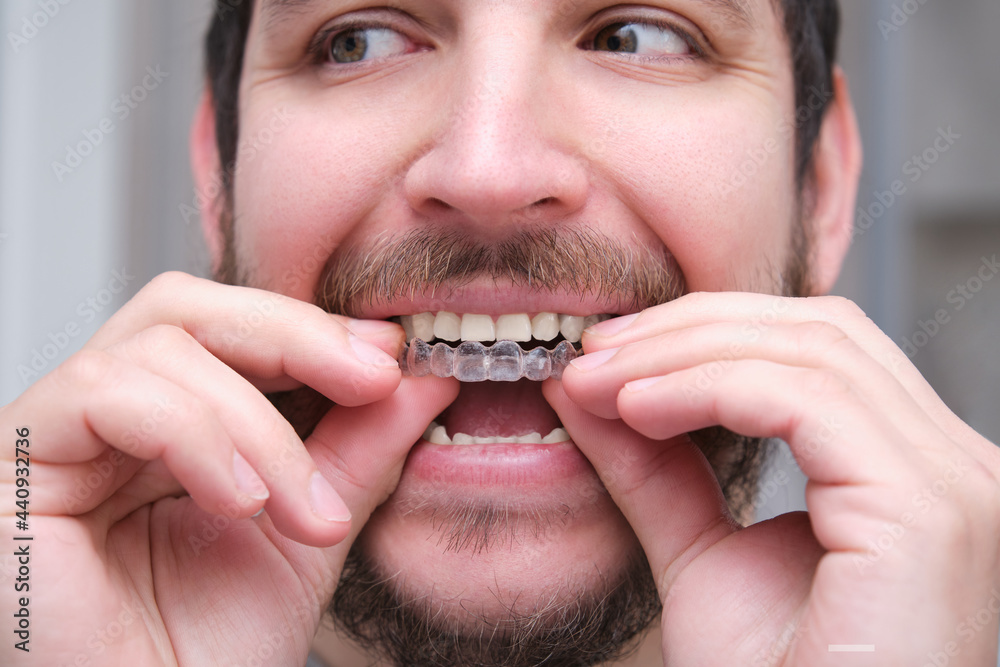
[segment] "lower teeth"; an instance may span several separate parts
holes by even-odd
[[[518,436],[489,436],[485,437],[469,435],[464,433],[455,433],[453,437],[449,437],[444,426],[432,421],[423,434],[423,438],[432,444],[445,445],[505,444],[556,444],[571,440],[565,428],[559,427],[555,428],[544,437],[538,431]]]
[[[515,381],[523,378],[539,381],[550,378],[561,379],[564,368],[579,355],[573,345],[567,341],[562,341],[551,351],[541,346],[526,352],[516,342],[507,340],[498,341],[488,348],[480,342],[466,341],[454,348],[443,342],[431,345],[419,338],[413,338],[402,350],[399,363],[404,375],[421,376],[454,377],[462,382],[497,381]]]

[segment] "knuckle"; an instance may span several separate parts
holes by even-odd
[[[996,528],[1000,528],[1000,484],[991,471],[974,458],[958,452],[936,458],[920,475],[917,494],[924,502],[928,532],[942,543],[962,541],[964,550],[969,550],[970,527],[986,527],[995,545]]]
[[[793,335],[795,344],[800,354],[809,357],[824,357],[835,351],[847,347],[853,348],[854,345],[849,336],[839,327],[826,321],[809,321],[793,325]]]
[[[370,482],[368,482],[360,475],[354,472],[352,462],[343,456],[340,451],[335,448],[330,451],[332,456],[330,460],[331,466],[323,471],[328,477],[328,479],[333,478],[342,483],[351,487],[355,490],[371,493]],[[400,468],[403,462],[400,461]],[[388,492],[384,495],[388,497]],[[380,501],[385,498],[380,498]]]
[[[192,394],[182,391],[170,396],[169,400],[173,407],[169,416],[174,416],[179,424],[198,424],[215,426],[217,421],[213,409],[202,399]]]
[[[155,276],[139,293],[146,292],[156,295],[167,294],[176,294],[178,290],[183,289],[193,277],[181,271],[168,271]]]
[[[995,474],[985,466],[973,459],[969,464],[968,480],[959,486],[967,499],[966,504],[971,507],[976,514],[981,512],[987,517],[992,517],[992,526],[1000,529],[1000,482]]]
[[[799,386],[804,402],[819,401],[827,403],[845,401],[854,396],[854,392],[850,383],[842,376],[833,370],[821,368],[802,370]]]
[[[176,326],[168,324],[157,324],[140,331],[135,337],[135,342],[138,349],[147,354],[160,354],[165,350],[173,350],[186,348],[196,343],[192,337],[184,330]]]
[[[109,353],[94,349],[84,349],[70,357],[66,362],[59,366],[54,376],[55,381],[62,385],[90,388],[108,384],[111,376],[115,373],[118,366],[116,359]]]
[[[804,340],[826,347],[837,344],[848,339],[847,334],[837,326],[831,323],[824,321],[809,321],[801,323],[795,325],[796,333]]]

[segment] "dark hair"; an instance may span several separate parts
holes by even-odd
[[[833,70],[840,27],[840,13],[838,0],[772,0],[783,15],[793,64],[796,107],[796,173],[800,187],[804,183],[812,161],[813,151],[826,109],[833,96]],[[217,139],[223,172],[222,177],[228,193],[236,156],[239,132],[238,94],[246,41],[255,0],[215,0],[215,9],[206,40],[206,69],[214,102]],[[823,106],[816,110],[809,105],[814,98],[820,100]]]

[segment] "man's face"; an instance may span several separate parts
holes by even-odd
[[[789,291],[783,280],[792,263],[799,202],[794,173],[793,82],[782,25],[770,0],[671,0],[626,6],[604,0],[394,0],[390,5],[359,0],[258,1],[251,27],[240,93],[240,152],[233,199],[235,226],[232,250],[244,281],[308,301],[326,292],[328,306],[355,317],[377,319],[439,311],[461,314],[627,314],[687,291]],[[414,446],[394,495],[371,518],[356,547],[404,598],[421,599],[445,628],[469,634],[517,614],[529,617],[589,594],[597,600],[642,556],[633,533],[572,441],[554,445],[432,445],[423,441]],[[438,419],[452,438],[458,431],[481,437],[548,433],[560,425],[536,381],[465,383],[456,403]],[[662,289],[649,289],[648,277],[657,276]]]

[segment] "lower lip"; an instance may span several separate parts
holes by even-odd
[[[432,484],[478,487],[519,488],[550,485],[557,482],[595,476],[595,470],[572,441],[553,444],[436,445],[422,439],[412,448],[403,471]]]

